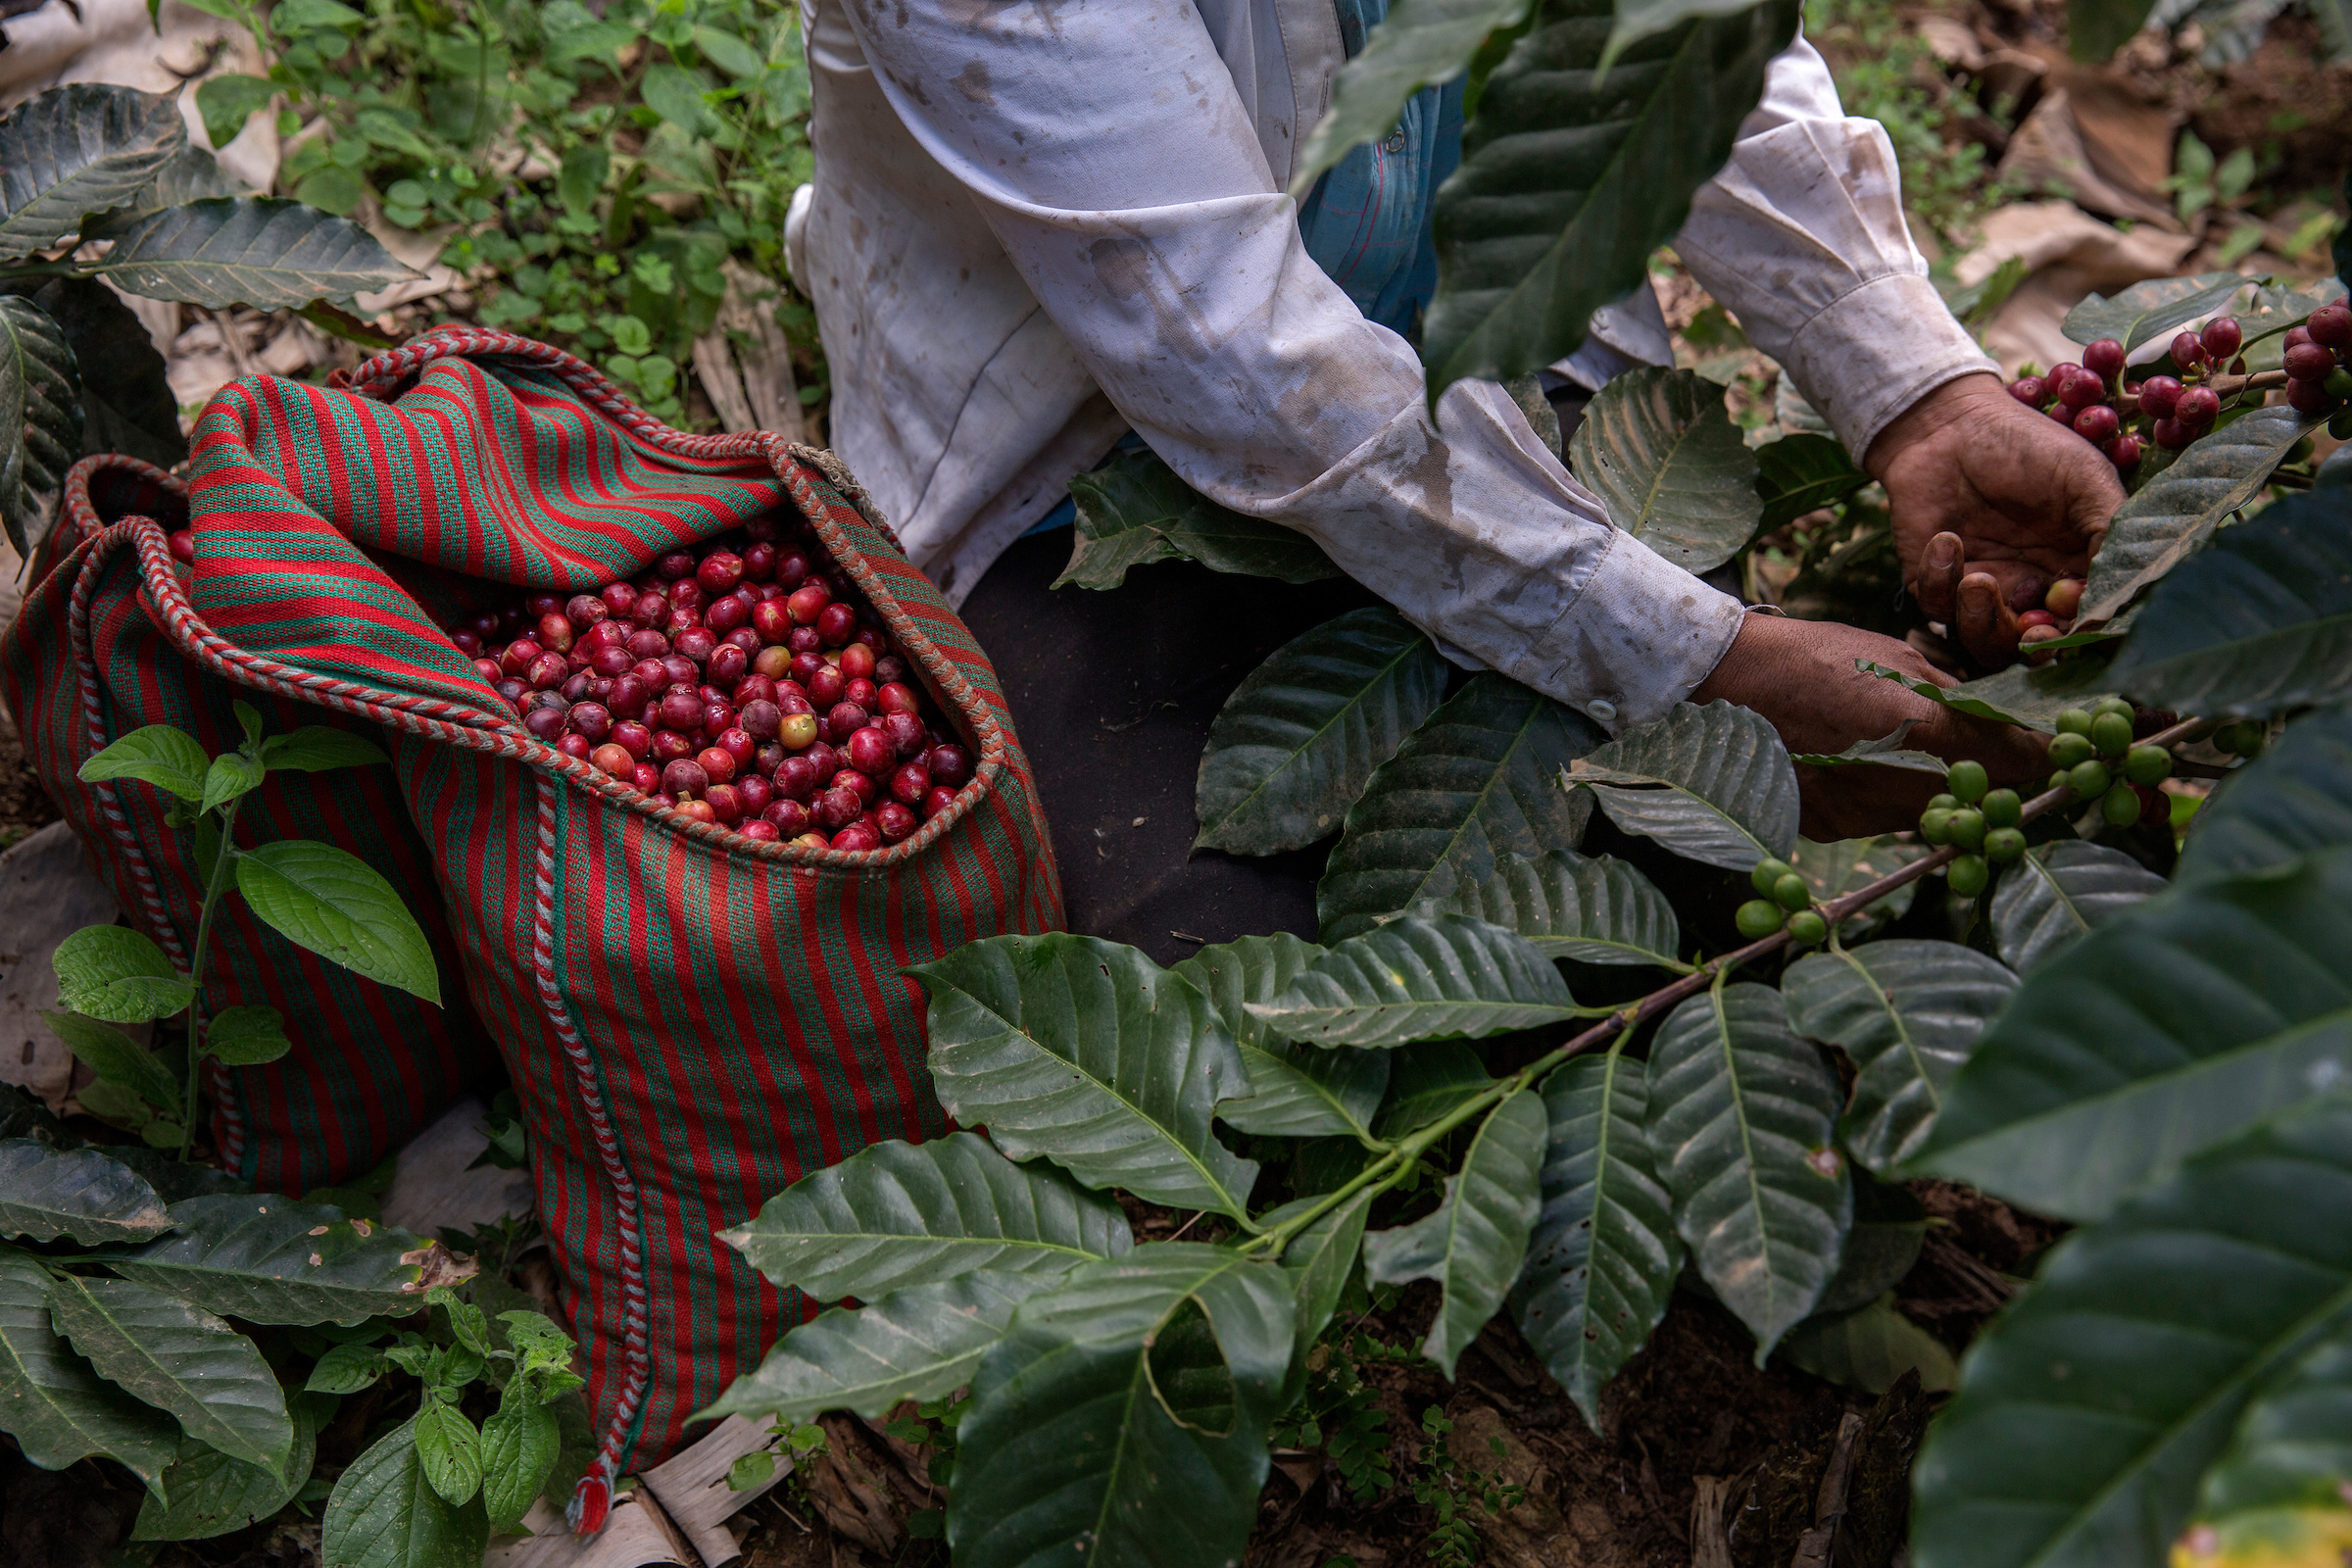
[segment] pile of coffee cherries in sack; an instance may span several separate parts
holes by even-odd
[[[757,518],[736,535],[665,557],[639,578],[573,595],[532,594],[506,609],[469,615],[446,629],[536,738],[606,771],[694,820],[721,824],[755,840],[865,852],[903,841],[947,807],[974,771],[971,752],[928,718],[906,660],[812,538]]]

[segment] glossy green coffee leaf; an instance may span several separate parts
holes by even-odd
[[[63,1469],[93,1453],[115,1458],[153,1489],[172,1462],[181,1437],[173,1420],[104,1379],[56,1333],[50,1319],[47,1271],[30,1254],[0,1246],[0,1429],[14,1438],[27,1459],[43,1469]]]
[[[2100,1218],[2133,1191],[2167,1177],[2183,1159],[2310,1095],[2352,1080],[2352,849],[2328,852],[2276,870],[2202,882],[2149,902],[2092,932],[2034,971],[1949,1088],[1942,1116],[1914,1168],[1970,1183],[2030,1210],[2080,1221]]]
[[[1945,1088],[2018,983],[2015,973],[1983,954],[1953,942],[1890,939],[1854,949],[1807,955],[1784,971],[1782,986],[1789,1025],[1798,1032],[1842,1048],[1857,1069],[1850,1101],[1839,1121],[1839,1135],[1851,1154],[1871,1172],[1886,1173],[1917,1152],[1935,1124]]]
[[[1387,1053],[1304,1046],[1286,1041],[1247,1009],[1251,1003],[1269,1003],[1326,951],[1285,932],[1205,947],[1172,968],[1206,995],[1235,1035],[1249,1078],[1250,1094],[1219,1105],[1217,1116],[1238,1131],[1268,1136],[1367,1136],[1389,1081],[1390,1064]]]
[[[1856,660],[1856,667],[1865,673],[1897,682],[1916,695],[1971,716],[2054,733],[2057,713],[2071,708],[2086,708],[2113,692],[2105,658],[2080,657],[2041,666],[2020,664],[1990,676],[1949,688],[1868,661]]]
[[[981,1267],[931,1283],[897,1289],[857,1308],[835,1307],[791,1330],[771,1348],[759,1367],[739,1378],[697,1419],[732,1413],[803,1423],[833,1409],[877,1418],[903,1400],[938,1398],[969,1384],[985,1353],[1006,1333],[1019,1303],[1057,1283],[1060,1275],[1037,1271],[1013,1273]]]
[[[1936,1337],[1901,1314],[1888,1297],[1846,1311],[1817,1314],[1792,1328],[1782,1342],[1778,1354],[1790,1364],[1829,1381],[1875,1397],[1885,1395],[1907,1372],[1917,1373],[1922,1393],[1945,1393],[1957,1384],[1957,1366],[1951,1351]]]
[[[1859,1170],[1854,1176],[1855,1199],[1854,1215],[1837,1272],[1814,1310],[1817,1317],[1853,1311],[1892,1290],[1911,1270],[1923,1250],[1928,1222],[1927,1211],[1906,1186],[1876,1180]]]
[[[1486,79],[1475,119],[1465,132],[1460,167],[1436,195],[1434,214],[1440,283],[1424,323],[1422,354],[1432,397],[1464,376],[1500,381],[1555,364],[1583,342],[1592,313],[1644,281],[1649,254],[1682,227],[1694,194],[1721,167],[1762,91],[1766,67],[1795,33],[1798,8],[1792,0],[1771,0],[1736,16],[1698,21],[1632,45],[1601,74],[1594,74],[1612,29],[1613,0],[1552,0]]]
[[[1379,1137],[1390,1140],[1425,1127],[1493,1087],[1494,1079],[1478,1050],[1462,1042],[1438,1042],[1402,1048],[1388,1054],[1393,1060],[1391,1084],[1374,1128]]]
[[[83,450],[85,429],[80,368],[63,325],[28,299],[0,293],[0,529],[23,558],[46,536],[67,471]]]
[[[1546,1117],[1543,1099],[1525,1090],[1507,1098],[1483,1119],[1456,1175],[1448,1178],[1439,1208],[1408,1226],[1366,1234],[1363,1243],[1365,1271],[1372,1282],[1398,1285],[1426,1278],[1442,1286],[1443,1299],[1421,1349],[1452,1379],[1460,1352],[1497,1311],[1521,1270],[1540,1210],[1540,1177],[1545,1154]]]
[[[68,1239],[90,1246],[123,1242],[144,1242],[172,1227],[152,1186],[126,1166],[94,1149],[62,1151],[36,1139],[0,1139],[0,1234],[46,1242]]]
[[[1619,829],[1653,838],[1682,857],[1742,871],[1769,858],[1787,858],[1796,842],[1799,793],[1789,756],[1767,720],[1753,710],[1720,701],[1702,708],[1680,703],[1663,718],[1622,732],[1615,740],[1569,765],[1564,780],[1571,789],[1590,789]]]
[[[2145,586],[2159,580],[2204,544],[2230,514],[2256,498],[2295,443],[2319,424],[2286,407],[2258,409],[2200,438],[2114,513],[2106,539],[2093,560],[2079,615],[2085,620],[2113,619]]]
[[[2237,770],[2210,796],[2193,818],[2175,877],[2182,882],[2262,869],[2283,863],[2303,854],[2352,842],[2352,708],[2341,707],[2313,713],[2297,721],[2258,760]]]
[[[1763,505],[1759,528],[1776,529],[1809,513],[1839,503],[1872,481],[1836,438],[1800,431],[1766,443],[1754,451],[1759,470],[1757,486]]]
[[[1446,897],[1423,902],[1411,912],[1428,918],[1453,912],[1518,932],[1546,956],[1592,963],[1688,968],[1678,956],[1682,931],[1669,899],[1632,864],[1607,856],[1590,858],[1561,849],[1536,858],[1510,853],[1498,858],[1493,876],[1459,883]]]
[[[104,213],[126,203],[186,141],[186,130],[173,98],[112,85],[77,83],[43,91],[0,116],[0,145],[9,151],[0,171],[0,261],[48,250],[78,231],[84,215]]]
[[[179,1102],[179,1088],[163,1062],[146,1046],[123,1035],[122,1031],[96,1018],[68,1012],[42,1012],[43,1026],[64,1044],[76,1058],[89,1066],[102,1084],[118,1085],[167,1111],[176,1112]]]
[[[1644,1130],[1648,1110],[1644,1066],[1616,1051],[1570,1060],[1542,1085],[1549,1131],[1541,1173],[1541,1206],[1523,1271],[1510,1296],[1512,1311],[1525,1340],[1598,1433],[1601,1391],[1643,1345],[1665,1313],[1685,1253]]]
[[[2030,973],[2086,933],[2165,889],[2167,882],[2120,851],[2079,841],[2059,840],[2033,850],[2003,874],[1990,906],[1992,932],[2002,960],[2020,974]]]
[[[2156,588],[2110,671],[2116,684],[2150,706],[2198,715],[2266,718],[2298,708],[2334,701],[2352,691],[2352,491],[2317,491],[2286,497],[2247,522],[2220,531],[2209,548],[2180,563]]]
[[[1788,1029],[1782,997],[1766,986],[1740,982],[1690,998],[1671,1012],[1652,1043],[1647,1071],[1647,1134],[1663,1184],[1674,1199],[1675,1223],[1708,1285],[1756,1337],[1758,1365],[1790,1327],[1811,1313],[1836,1272],[1852,1211],[1851,1182],[1832,1136],[1840,1099],[1837,1078],[1813,1047]]]
[[[74,277],[24,278],[0,285],[0,291],[19,291],[56,324],[72,356],[82,418],[79,446],[68,456],[121,453],[168,467],[185,460],[187,448],[166,373],[166,362],[123,298],[95,280]],[[48,438],[63,441],[63,426],[52,424]]]
[[[85,760],[75,775],[86,784],[127,777],[150,783],[193,804],[202,798],[209,759],[193,737],[172,725],[159,724],[132,730]]]
[[[222,1009],[206,1023],[203,1044],[205,1054],[229,1066],[261,1065],[280,1058],[293,1049],[284,1029],[282,1016],[275,1008],[262,1004],[241,1004]]]
[[[2121,341],[2129,352],[2186,323],[2219,311],[2250,281],[2236,272],[2215,271],[2191,276],[2151,279],[2121,290],[2111,298],[2094,292],[2069,311],[2061,328],[2073,342],[2087,344],[2107,337]],[[2143,19],[2148,9],[2147,0],[2089,0],[2092,4],[2123,12],[2135,7]],[[2138,28],[2135,21],[2097,57],[2109,54]]]
[[[1552,962],[1532,943],[1510,931],[1460,914],[1430,918],[1404,916],[1336,945],[1317,959],[1270,1003],[1248,1004],[1251,1016],[1286,1038],[1316,1046],[1394,1047],[1423,1040],[1460,1037],[1481,1038],[1575,1017],[1574,1002]]]
[[[1708,571],[1732,558],[1753,533],[1762,514],[1757,463],[1726,412],[1722,388],[1691,371],[1642,367],[1615,376],[1592,400],[1570,442],[1569,463],[1578,479],[1602,500],[1611,523],[1659,555],[1693,573]]]
[[[1911,1556],[1918,1568],[1968,1568],[1991,1563],[2078,1568],[2162,1562],[2195,1506],[2197,1480],[2224,1454],[2247,1401],[2326,1339],[2352,1325],[2352,1098],[2339,1093],[2312,1101],[2203,1152],[2099,1223],[2063,1240],[2037,1270],[2037,1283],[1987,1328],[1968,1354],[1956,1399],[1941,1412],[1916,1466]]]
[[[344,1218],[339,1208],[266,1194],[196,1197],[171,1206],[175,1233],[109,1259],[110,1266],[127,1278],[225,1316],[269,1324],[360,1323],[374,1315],[407,1316],[420,1307],[423,1240],[407,1232]]]
[[[2344,1487],[2352,1482],[2352,1319],[2347,1319],[2316,1346],[2277,1373],[2245,1406],[2227,1449],[2205,1474],[2198,1490],[2197,1516],[2207,1521],[2280,1508],[2345,1506]]]
[[[1291,1280],[1297,1303],[1293,1356],[1280,1404],[1287,1409],[1305,1389],[1309,1353],[1333,1316],[1356,1268],[1374,1194],[1367,1190],[1338,1205],[1299,1232],[1286,1248],[1281,1261]]]
[[[94,271],[129,294],[193,303],[216,311],[242,305],[265,311],[303,307],[321,299],[348,306],[355,295],[380,290],[416,276],[360,224],[299,202],[260,197],[203,199],[147,215],[125,225]]]
[[[1372,773],[1440,704],[1447,666],[1427,639],[1394,611],[1382,605],[1350,612],[1294,638],[1257,666],[1228,698],[1211,728],[1196,781],[1196,813],[1201,829],[1194,847],[1257,857],[1301,848],[1336,831]]]
[[[1943,760],[1930,754],[1904,748],[1902,742],[1918,720],[1904,719],[1888,734],[1874,740],[1858,741],[1837,754],[1792,754],[1792,761],[1798,764],[1820,767],[1836,767],[1861,764],[1888,766],[1942,775],[1948,773],[1948,765]]]
[[[1147,451],[1118,458],[1069,481],[1077,514],[1070,562],[1054,585],[1104,590],[1120,587],[1129,568],[1160,561],[1190,559],[1220,572],[1270,577],[1293,583],[1320,580],[1341,574],[1317,545],[1302,533],[1226,510],[1190,488],[1156,454]]]
[[[1232,1250],[1191,1244],[1156,1244],[1066,1275],[1054,1290],[1021,1303],[1008,1336],[988,1352],[972,1384],[973,1404],[958,1429],[957,1467],[949,1504],[948,1538],[959,1568],[1009,1568],[1066,1555],[1082,1541],[1087,1563],[1103,1567],[1239,1560],[1268,1467],[1265,1439],[1292,1353],[1296,1310],[1288,1276],[1275,1264],[1248,1261]]]
[[[1058,1273],[1088,1261],[1124,1252],[1132,1244],[1127,1220],[1114,1202],[1088,1191],[1050,1165],[1017,1165],[977,1134],[960,1132],[917,1145],[894,1141],[871,1144],[845,1161],[806,1176],[767,1201],[750,1222],[718,1234],[776,1283],[824,1301],[848,1297],[870,1301],[906,1287],[952,1279],[972,1270]]]
[[[371,1446],[339,1477],[327,1500],[321,1524],[321,1557],[336,1568],[479,1568],[488,1540],[487,1514],[479,1497],[453,1508],[431,1486],[418,1453],[414,1421],[400,1425]]]
[[[1370,33],[1359,53],[1346,61],[1331,81],[1329,106],[1300,150],[1288,189],[1294,199],[1304,202],[1319,176],[1361,143],[1388,135],[1398,123],[1404,105],[1423,87],[1446,82],[1461,74],[1490,33],[1522,21],[1531,0],[1398,0]]]
[[[320,1412],[332,1412],[334,1399],[314,1396],[288,1401],[295,1438],[285,1465],[274,1469],[232,1458],[198,1442],[186,1441],[162,1482],[164,1501],[151,1493],[143,1502],[131,1535],[132,1541],[188,1541],[214,1538],[267,1522],[290,1501],[312,1476]]]
[[[1211,1127],[1216,1103],[1249,1095],[1249,1079],[1233,1037],[1200,990],[1159,968],[1134,949],[1091,938],[1057,934],[994,938],[969,944],[928,965],[910,970],[930,995],[930,1064],[941,1102],[961,1124],[988,1126],[993,1143],[1015,1159],[1049,1156],[1092,1188],[1119,1187],[1154,1202],[1240,1216],[1258,1168],[1218,1144]]]
[[[1383,915],[1450,895],[1464,885],[1489,880],[1505,854],[1533,857],[1576,846],[1591,803],[1557,788],[1559,769],[1602,742],[1601,732],[1580,714],[1498,675],[1481,673],[1440,708],[1375,772],[1351,808],[1317,889],[1318,920],[1326,941],[1357,935]]]
[[[482,1472],[481,1494],[490,1529],[494,1535],[518,1533],[522,1516],[537,1498],[560,1454],[561,1433],[557,1415],[545,1404],[523,1393],[520,1381],[510,1385],[498,1408],[484,1422],[480,1430],[479,1448]]]
[[[116,1023],[143,1023],[177,1012],[189,1004],[193,993],[159,946],[145,935],[122,926],[89,926],[71,933],[55,949],[52,959],[64,1004],[85,1017]],[[127,1076],[117,1079],[161,1105],[172,1106],[177,1100],[149,1093],[147,1078],[137,1067],[124,1066]],[[84,1036],[61,1034],[71,1048],[87,1043]]]
[[[235,1458],[275,1470],[286,1465],[294,1435],[283,1393],[256,1345],[214,1315],[131,1281],[60,1275],[49,1283],[52,1325],[110,1382],[176,1418],[184,1434]]]
[[[278,840],[241,854],[234,866],[238,889],[255,914],[289,941],[378,983],[404,990],[439,1005],[439,977],[426,936],[390,882],[359,858],[328,845],[299,840]]]
[[[290,732],[267,738],[262,745],[262,760],[270,770],[316,771],[387,763],[390,760],[376,743],[351,731],[324,726],[304,726]]]

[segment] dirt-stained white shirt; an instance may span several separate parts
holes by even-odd
[[[923,567],[955,602],[1131,427],[1193,487],[1229,509],[1300,530],[1462,662],[1497,669],[1615,728],[1658,716],[1706,677],[1738,630],[1741,606],[1613,527],[1495,383],[1455,382],[1429,417],[1419,358],[1400,335],[1368,319],[1307,254],[1286,187],[1297,147],[1323,113],[1344,53],[1332,0],[802,0],[812,89],[815,173],[787,225],[791,271],[814,303],[831,377],[831,441]],[[1777,59],[1727,167],[1698,195],[1676,250],[1858,455],[1893,416],[1938,384],[1992,365],[1944,308],[1903,222],[1895,156],[1878,122],[1845,117],[1821,57],[1800,38]],[[1594,331],[1629,359],[1665,359],[1665,333],[1645,293]]]

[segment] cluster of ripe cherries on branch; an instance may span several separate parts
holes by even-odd
[[[2307,417],[2333,414],[2352,399],[2352,368],[2345,363],[2352,354],[2352,309],[2337,303],[2314,312],[2304,322],[2285,333],[2283,368],[2287,377],[2286,395],[2289,405]],[[2344,420],[2333,421],[2329,429],[2340,438],[2352,435],[2352,430],[2335,428]]]
[[[928,719],[905,659],[811,537],[791,537],[760,518],[735,538],[665,556],[643,576],[576,595],[533,594],[509,607],[466,616],[446,629],[536,738],[653,796],[654,804],[763,842],[786,841],[817,850],[870,851],[905,840],[949,806],[973,773],[972,754]]]
[[[2222,413],[2221,394],[2208,382],[2236,357],[2245,337],[2241,325],[2234,317],[2219,317],[2199,331],[2181,331],[2171,342],[2171,358],[2179,375],[2157,374],[2128,385],[2124,380],[2127,351],[2120,341],[2108,337],[2086,344],[2081,364],[2061,363],[2043,375],[2027,375],[2009,384],[2009,392],[2022,404],[2045,412],[2102,450],[2122,473],[2135,469],[2150,442],[2173,451],[2185,448],[2213,427]],[[2134,420],[2145,421],[2145,431],[2126,428]],[[2242,375],[2245,367],[2240,360],[2230,368]]]

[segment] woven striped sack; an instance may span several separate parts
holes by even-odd
[[[161,722],[188,730],[212,753],[232,749],[244,739],[230,704],[245,699],[274,734],[312,723],[353,729],[383,745],[380,728],[364,716],[251,688],[220,668],[185,612],[188,573],[173,567],[158,525],[183,526],[190,505],[185,484],[135,459],[99,456],[76,465],[65,481],[59,523],[32,562],[34,585],[0,646],[0,685],[44,788],[79,836],[89,863],[135,924],[186,974],[203,891],[189,833],[164,821],[173,798],[141,782],[80,783],[76,773],[89,757],[128,731]],[[295,946],[253,917],[239,899],[224,899],[211,930],[205,992],[209,1007],[264,1003],[283,1014],[293,1051],[270,1065],[211,1069],[212,1132],[221,1161],[265,1191],[299,1193],[347,1181],[392,1154],[495,1060],[467,1003],[430,858],[410,823],[394,769],[382,765],[318,773],[275,772],[241,804],[233,835],[241,845],[297,837],[334,843],[362,857],[389,880],[429,936],[438,969],[443,1008],[372,982]]]
[[[358,367],[340,391],[260,377],[231,385],[206,409],[193,441],[194,589],[184,591],[154,525],[130,520],[159,623],[184,652],[234,681],[377,724],[445,900],[467,992],[506,1060],[531,1133],[535,1186],[568,1315],[584,1342],[599,1452],[573,1502],[584,1528],[601,1520],[613,1477],[673,1450],[691,1415],[756,1362],[802,1302],[785,1300],[713,1233],[745,1221],[778,1189],[881,1138],[924,1139],[946,1129],[925,1069],[921,994],[902,972],[979,937],[1058,929],[1063,915],[1049,836],[993,670],[968,632],[833,459],[767,433],[689,437],[659,424],[580,361],[505,332],[446,328]],[[760,843],[689,819],[528,736],[435,622],[517,590],[581,592],[759,516],[797,514],[870,603],[979,761],[953,805],[896,847],[855,854]]]

